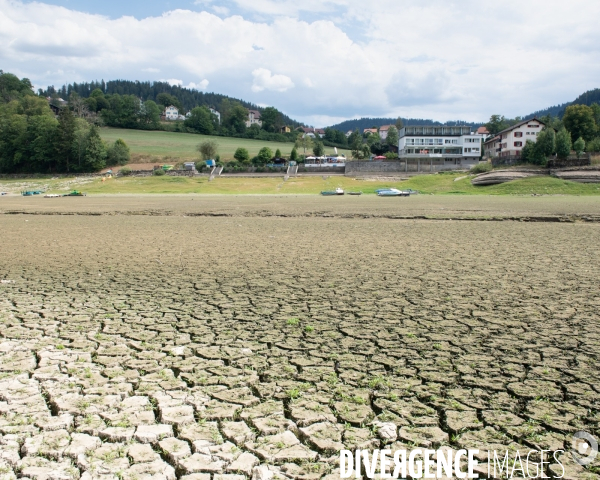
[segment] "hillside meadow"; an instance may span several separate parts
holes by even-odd
[[[289,143],[229,137],[211,136],[176,132],[135,130],[112,128],[102,128],[100,132],[102,138],[111,144],[119,138],[123,139],[129,147],[132,155],[131,163],[146,163],[165,161],[173,162],[194,161],[200,160],[196,148],[199,143],[210,140],[219,144],[218,153],[224,161],[233,160],[233,156],[237,148],[247,148],[251,157],[256,156],[261,148],[268,147],[274,152],[279,148],[284,156],[288,157],[294,145]],[[338,153],[350,156],[350,151],[338,149]],[[333,148],[327,146],[324,151],[328,154],[334,152]],[[304,153],[299,149],[298,154]],[[313,153],[307,151],[307,155]]]

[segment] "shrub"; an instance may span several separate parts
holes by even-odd
[[[153,175],[158,176],[163,176],[167,173],[161,168],[160,168],[153,171]]]
[[[249,153],[247,149],[242,147],[238,147],[240,148],[237,148],[234,154],[234,158],[239,162],[246,163],[244,162],[249,162],[250,158]]]
[[[215,159],[217,162],[221,159],[216,157],[218,146],[217,142],[211,141],[206,141],[199,144],[196,148],[200,154],[202,159],[203,160]]]
[[[493,167],[491,163],[490,162],[486,162],[484,163],[480,163],[474,166],[470,169],[470,173],[475,174],[483,173],[491,171]]]
[[[586,151],[589,152],[600,152],[600,138],[596,138],[586,144]]]
[[[124,176],[127,176],[132,174],[132,172],[131,168],[128,167],[124,167],[120,169],[119,173]]]
[[[268,147],[262,147],[258,154],[258,163],[262,164],[266,164],[272,159],[273,155],[272,150]]]
[[[109,147],[107,154],[107,164],[111,166],[114,165],[124,165],[129,162],[130,158],[130,151],[128,145],[120,138],[115,141],[113,145]]]

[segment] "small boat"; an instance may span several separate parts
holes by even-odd
[[[72,191],[72,192],[63,195],[64,197],[73,196],[86,196],[86,194],[82,192],[75,190]]]
[[[408,192],[402,191],[394,188],[391,188],[387,189],[383,189],[377,190],[377,195],[380,196],[410,196],[410,192]]]
[[[355,196],[362,195],[362,191],[357,191],[359,192],[347,192],[348,195],[353,195]]]
[[[32,191],[22,191],[21,194],[23,196],[33,196],[34,194],[34,192]]]
[[[321,195],[325,196],[344,195],[344,191],[342,188],[338,187],[333,191],[323,191],[322,190]]]
[[[57,198],[62,196],[59,194],[47,194],[43,197],[46,198]]]

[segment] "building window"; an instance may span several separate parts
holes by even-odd
[[[528,125],[528,128],[539,128],[539,125]]]
[[[523,136],[523,132],[516,132],[515,131],[514,136],[518,138]]]
[[[514,146],[517,147],[522,147],[523,145],[524,144],[520,141],[516,142],[514,142]]]

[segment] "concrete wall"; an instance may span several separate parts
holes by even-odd
[[[378,173],[386,174],[393,173],[405,173],[405,163],[397,161],[393,162],[355,161],[346,162],[345,172],[346,176],[350,176],[363,174]]]
[[[466,170],[479,163],[477,158],[470,162],[463,159],[461,164],[456,164],[437,160],[427,159],[422,159],[419,161],[416,159],[409,159],[407,166],[405,161],[392,161],[388,162],[370,161],[350,161],[346,163],[345,176],[357,176],[374,174],[383,175],[400,175],[406,173],[433,173],[442,171],[461,170]]]

